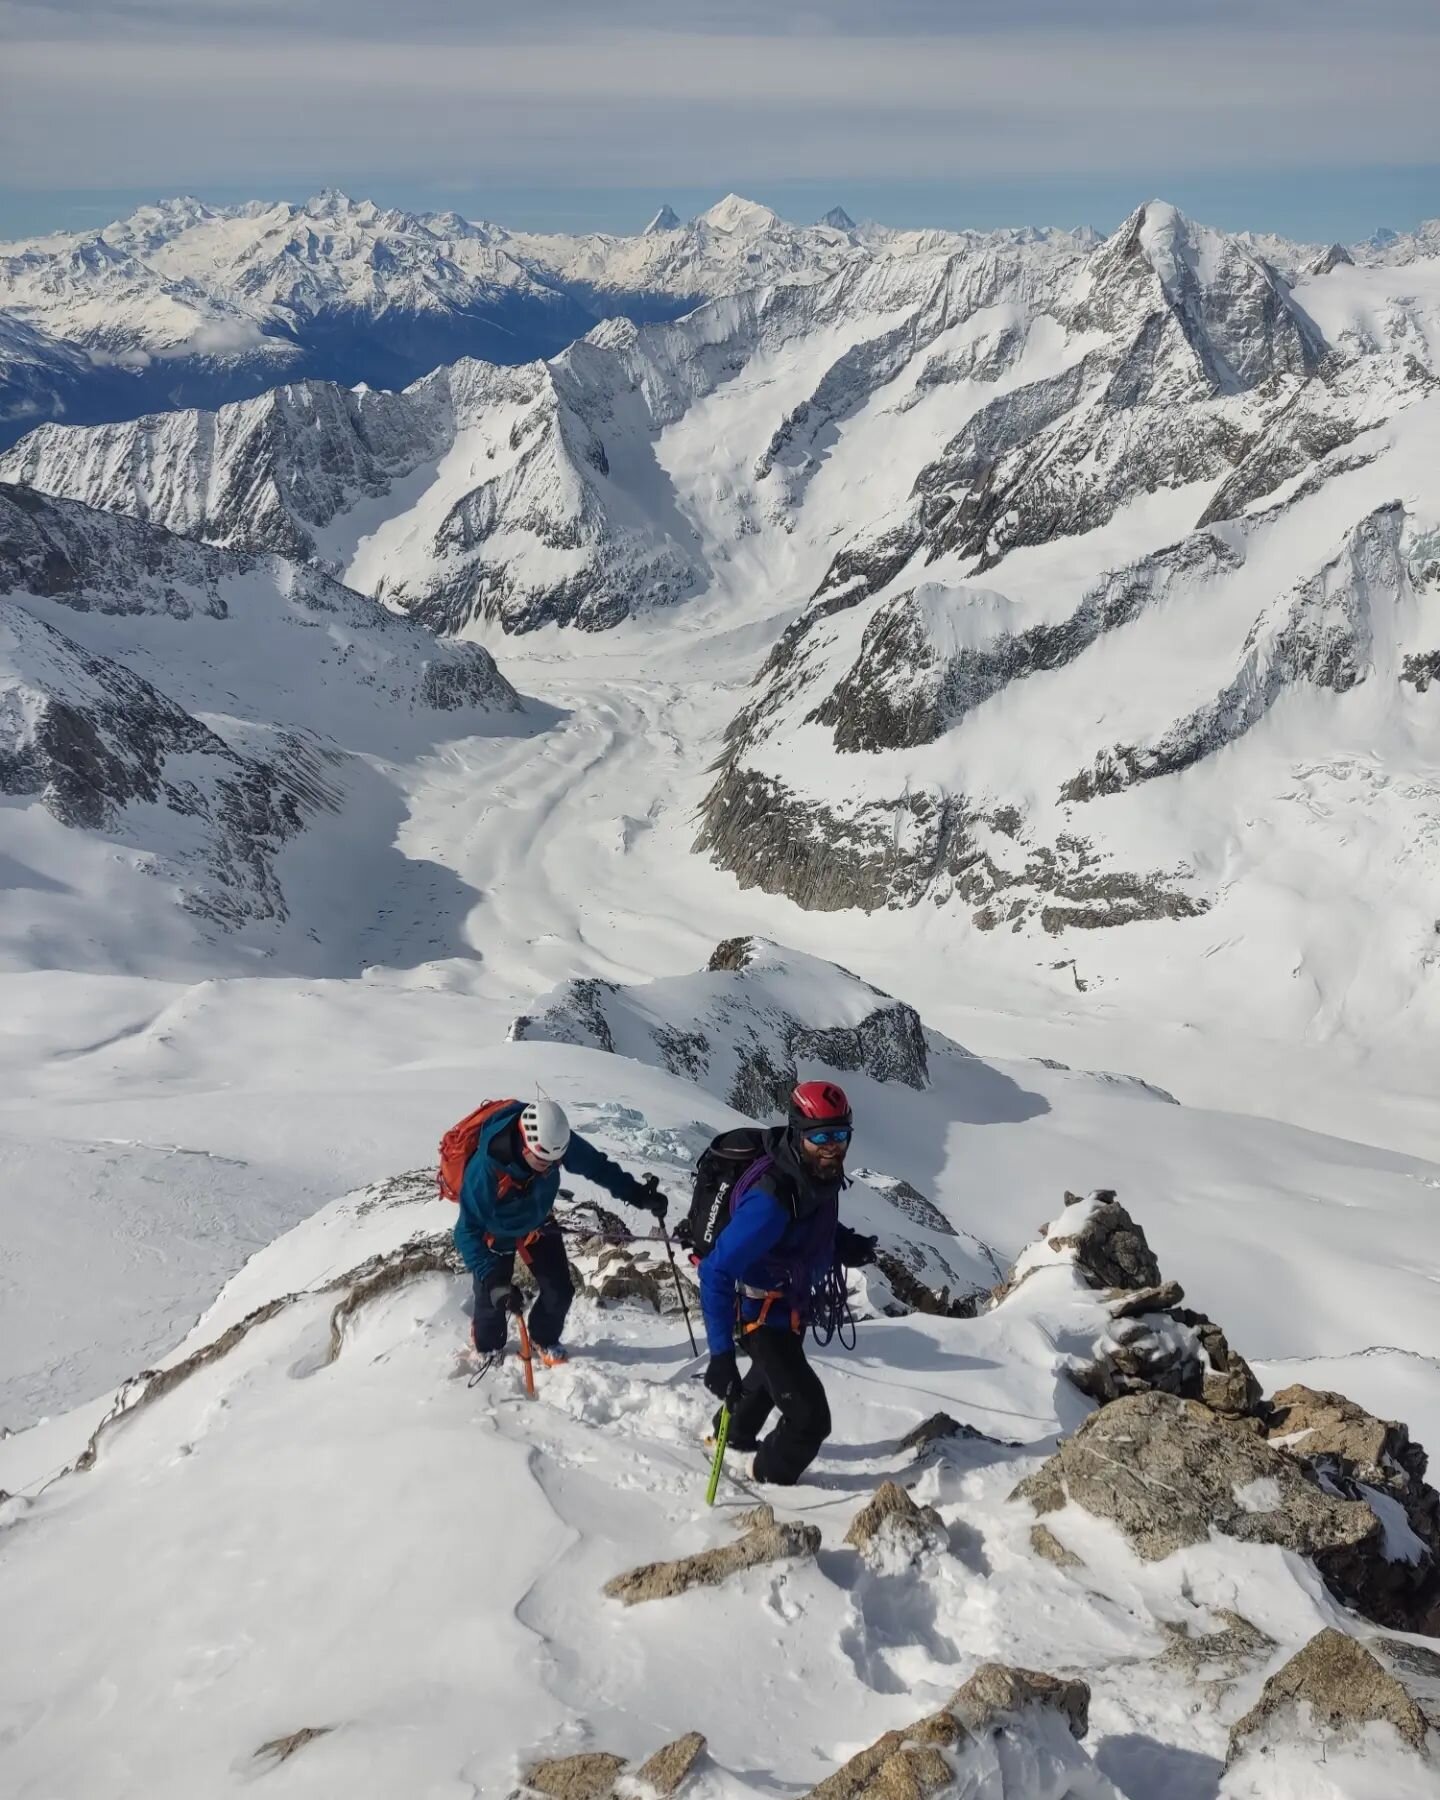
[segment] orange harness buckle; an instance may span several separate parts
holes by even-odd
[[[764,1327],[767,1321],[769,1312],[775,1303],[783,1298],[782,1291],[765,1291],[762,1297],[761,1311],[755,1321],[743,1322],[742,1335],[748,1335]],[[802,1333],[803,1327],[798,1306],[791,1306],[791,1330],[798,1334]],[[737,1298],[737,1318],[740,1303]]]

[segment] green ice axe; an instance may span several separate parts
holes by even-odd
[[[714,1505],[727,1444],[731,1418],[731,1408],[727,1403],[722,1403],[715,1443],[715,1447],[706,1494],[706,1506]]]

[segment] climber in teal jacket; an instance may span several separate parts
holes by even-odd
[[[529,1317],[530,1335],[547,1363],[564,1360],[560,1342],[573,1291],[564,1244],[553,1215],[562,1167],[597,1185],[621,1203],[651,1211],[663,1222],[666,1201],[653,1182],[641,1183],[584,1138],[571,1132],[563,1110],[553,1101],[543,1100],[503,1108],[487,1121],[465,1168],[454,1235],[458,1250],[474,1278],[472,1336],[477,1351],[491,1355],[503,1350],[516,1253],[522,1252],[534,1275],[540,1292]]]

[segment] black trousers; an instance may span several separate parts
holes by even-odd
[[[574,1294],[563,1237],[552,1222],[543,1227],[539,1236],[526,1251],[539,1291],[528,1316],[529,1330],[535,1345],[549,1349],[559,1343]],[[475,1349],[487,1354],[504,1348],[510,1319],[503,1300],[513,1281],[515,1253],[495,1254],[485,1272],[475,1272],[472,1327]]]
[[[806,1470],[831,1432],[831,1417],[823,1385],[806,1357],[804,1337],[790,1330],[762,1327],[745,1338],[752,1360],[744,1378],[742,1396],[731,1412],[730,1443],[740,1450],[754,1444],[772,1411],[778,1408],[781,1419],[758,1446],[754,1470],[755,1479],[778,1485],[794,1485]]]

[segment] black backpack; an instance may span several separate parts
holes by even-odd
[[[769,1156],[771,1132],[760,1127],[742,1127],[723,1132],[713,1139],[698,1160],[690,1209],[673,1234],[697,1264],[709,1253],[731,1215],[731,1197],[739,1180],[760,1160]]]

